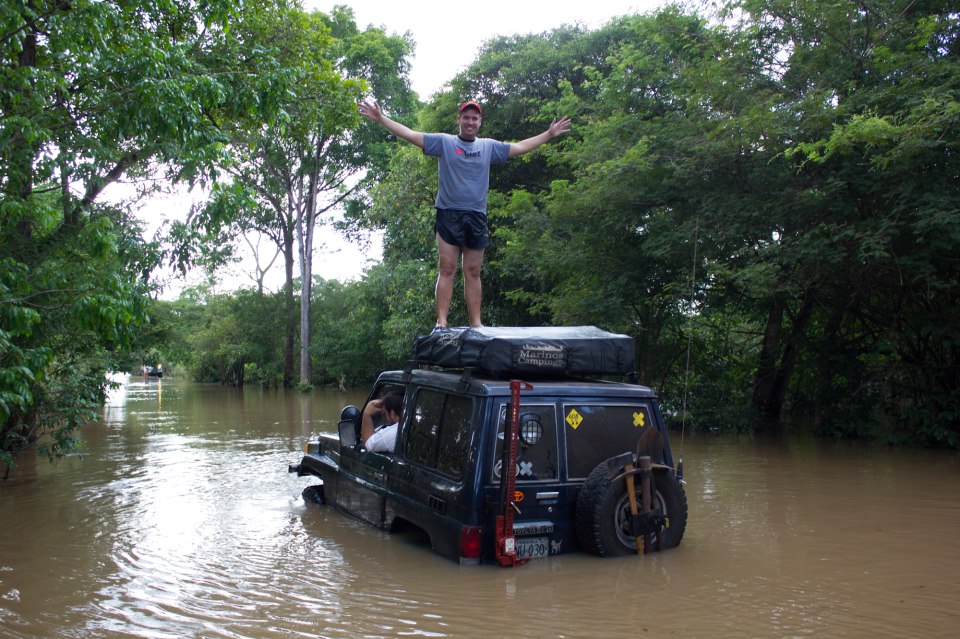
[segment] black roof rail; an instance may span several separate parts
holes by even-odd
[[[464,390],[468,387],[471,381],[473,373],[473,367],[467,367],[463,369],[461,377],[461,385]]]

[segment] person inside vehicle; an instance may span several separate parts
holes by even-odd
[[[366,450],[372,452],[394,452],[404,396],[403,390],[389,390],[381,399],[372,400],[365,406],[361,422],[361,439]],[[377,415],[381,416],[381,426],[376,426],[376,419]]]

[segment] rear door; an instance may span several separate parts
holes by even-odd
[[[571,550],[576,541],[572,526],[572,516],[576,495],[562,480],[561,455],[557,406],[551,401],[532,398],[521,401],[519,412],[519,430],[516,468],[516,490],[514,496],[514,529],[519,557],[538,558]],[[490,470],[491,481],[487,490],[487,502],[495,505],[493,515],[502,514],[500,500],[500,483],[503,477],[502,459],[505,427],[508,417],[508,405],[505,397],[496,404],[497,430]]]

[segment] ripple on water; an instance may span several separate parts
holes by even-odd
[[[325,507],[303,503],[300,492],[313,481],[286,473],[307,435],[348,401],[333,395],[325,408],[288,393],[241,394],[233,390],[172,384],[131,387],[121,413],[85,431],[86,456],[38,467],[35,481],[0,488],[0,637],[64,637],[237,638],[306,637],[606,637],[619,636],[734,637],[800,637],[949,636],[957,626],[960,560],[953,550],[960,527],[960,504],[953,493],[960,471],[956,456],[894,453],[850,447],[766,444],[738,438],[688,437],[685,450],[689,520],[682,547],[661,555],[603,560],[584,555],[566,555],[508,570],[494,566],[464,567],[436,556],[416,535],[389,535]]]

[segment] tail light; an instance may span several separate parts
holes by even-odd
[[[461,529],[460,542],[460,563],[468,565],[479,564],[481,556],[482,528],[477,526],[463,526]]]

